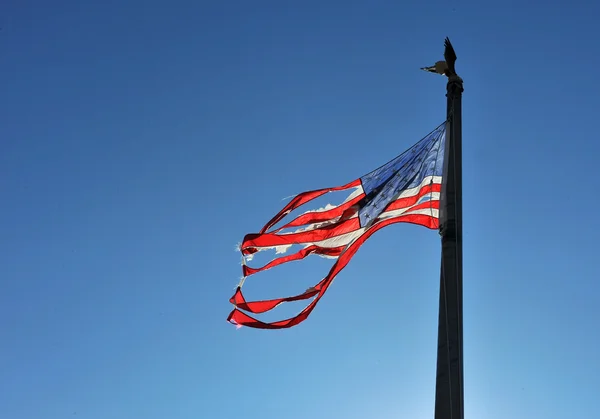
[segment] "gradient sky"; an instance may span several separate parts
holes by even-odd
[[[241,270],[235,246],[246,233],[258,231],[285,203],[284,198],[306,190],[343,184],[364,174],[405,150],[442,122],[445,116],[445,79],[417,70],[442,58],[444,38],[449,35],[458,53],[457,69],[464,79],[463,126],[464,166],[464,291],[465,417],[481,419],[585,419],[596,417],[600,391],[598,223],[598,112],[600,52],[597,31],[600,3],[591,1],[485,2],[472,0],[440,1],[74,1],[6,0],[0,6],[0,417],[8,419],[296,419],[433,418],[440,244],[437,232],[410,225],[393,225],[372,236],[337,279],[308,321],[285,331],[238,330],[225,321]],[[267,298],[302,291],[320,280],[330,262],[317,259],[270,271],[245,282],[248,296]]]

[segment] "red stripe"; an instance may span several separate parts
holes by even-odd
[[[350,232],[354,231],[360,227],[360,220],[356,217],[351,219],[335,223],[312,230],[297,233],[281,234],[272,233],[260,234],[249,234],[245,236],[242,245],[242,253],[246,255],[250,253],[248,248],[263,247],[268,247],[295,244],[312,243],[341,235]]]
[[[302,249],[295,253],[277,258],[260,268],[253,268],[243,264],[243,275],[246,277],[282,264],[288,262],[302,259],[313,253],[318,255],[337,256],[344,250],[345,246],[330,248],[321,247],[316,245],[312,245]]]
[[[327,211],[313,212],[302,214],[287,224],[272,232],[275,233],[287,228],[296,227],[319,222],[328,221],[344,215],[352,206],[360,201],[365,195],[362,193],[353,199]],[[341,218],[348,218],[348,213],[346,216]]]
[[[331,238],[354,231],[360,228],[360,222],[358,218],[354,218],[347,220],[334,223],[312,230],[297,233],[279,234],[275,232],[262,234],[249,234],[245,236],[241,246],[241,250],[244,255],[256,253],[256,247],[265,247],[282,246],[294,244],[312,243]],[[402,198],[392,202],[385,211],[401,209],[412,206],[422,197],[438,189],[439,185],[434,184],[425,186],[415,195],[410,197]],[[414,210],[426,208],[438,208],[438,200],[433,200],[411,207],[410,210]]]
[[[240,309],[253,313],[263,313],[272,310],[280,304],[286,302],[299,301],[311,298],[318,294],[317,288],[310,288],[303,293],[298,295],[284,298],[247,302],[246,301],[239,286],[235,294],[231,297],[230,302]]]
[[[439,200],[434,200],[436,201],[427,201],[409,208],[410,209],[406,210],[403,214],[408,213],[419,210],[426,209],[439,209]],[[389,208],[386,212],[391,210]]]
[[[424,196],[430,193],[435,192],[441,192],[441,186],[438,182],[433,184],[429,184],[424,186],[419,190],[418,194],[411,196],[398,199],[390,203],[390,205],[384,211],[389,211],[409,207],[415,204],[420,199]]]
[[[319,222],[327,221],[343,215],[344,211],[364,198],[365,194],[362,193],[353,199],[327,211],[311,212],[299,216],[287,224],[271,232],[272,233],[278,232],[287,228],[296,227]],[[419,190],[417,195],[401,198],[393,202],[387,210],[397,209],[415,204],[422,196],[432,192],[441,192],[441,183],[426,184]]]
[[[358,186],[360,185],[360,179],[357,179],[343,186],[322,189],[304,192],[297,195],[278,213],[266,224],[260,232],[261,234],[266,232],[270,228],[282,219],[293,210],[310,201],[329,192],[343,190]]]
[[[296,316],[288,319],[269,323],[260,321],[242,312],[237,307],[228,315],[228,322],[249,327],[265,329],[279,329],[292,327],[306,320],[318,302],[322,297],[338,273],[348,264],[350,260],[366,240],[379,229],[395,223],[406,222],[421,225],[432,229],[437,228],[439,223],[438,219],[427,215],[417,214],[409,214],[381,221],[374,225],[355,241],[347,247],[334,264],[326,277],[316,286],[297,296],[271,300],[250,302],[246,302],[239,288],[230,301],[239,307],[248,311],[257,313],[271,310],[283,302],[303,300],[316,295],[315,299]]]

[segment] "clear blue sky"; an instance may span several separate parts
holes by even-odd
[[[8,0],[0,8],[0,417],[10,419],[228,419],[433,418],[440,244],[437,232],[410,225],[392,225],[371,238],[337,279],[307,322],[285,331],[238,330],[224,321],[231,307],[228,301],[241,273],[236,245],[246,233],[255,232],[296,192],[346,183],[393,158],[443,121],[445,114],[445,79],[417,70],[442,58],[444,36],[450,36],[458,55],[457,68],[464,80],[464,185],[465,383],[466,417],[482,419],[555,419],[596,417],[600,391],[598,223],[598,98],[600,94],[597,25],[600,3],[586,2],[375,1],[22,1]],[[278,297],[280,289],[300,291],[320,280],[329,262],[316,260],[258,275],[244,287],[251,296]]]

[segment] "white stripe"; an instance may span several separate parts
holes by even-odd
[[[359,237],[368,229],[385,220],[403,215],[428,215],[437,218],[439,213],[438,209],[432,208],[425,209],[420,209],[412,211],[402,210],[396,210],[382,213],[377,222],[368,227],[363,227],[353,231],[334,237],[311,243],[306,243],[306,246],[315,245],[326,248],[331,248],[341,246],[346,246]]]
[[[443,180],[441,176],[426,176],[418,186],[403,191],[392,201],[417,195],[423,187],[432,183],[434,184],[439,183]],[[307,211],[303,214],[322,212],[330,210],[346,203],[363,193],[364,192],[361,184],[353,189],[355,189],[339,206],[328,205],[323,208]],[[332,223],[337,222],[337,219],[333,219],[328,221],[308,224],[305,226],[292,231],[283,232],[279,232],[278,235],[294,234],[319,228]],[[432,200],[439,199],[439,192],[434,192],[424,196],[430,195],[432,196]]]
[[[347,246],[364,234],[367,230],[384,221],[393,218],[403,215],[427,215],[435,218],[439,218],[439,210],[435,208],[418,209],[411,211],[408,209],[395,210],[382,213],[377,222],[368,227],[363,227],[353,231],[334,237],[314,242],[301,243],[304,247],[308,247],[312,245],[316,245],[323,248],[333,248],[341,246]],[[277,254],[285,253],[293,244],[288,245],[263,247],[257,247],[258,252],[270,249],[275,249]],[[318,255],[320,256],[333,259],[337,259],[337,256]]]
[[[408,213],[413,207],[418,204],[411,205],[413,206],[383,212],[377,219],[385,219],[398,216],[404,213]],[[440,192],[435,192],[427,195],[431,196],[431,200],[427,202],[439,201],[440,196]],[[435,208],[427,208],[425,209],[415,210],[417,211],[427,211],[430,215]],[[414,213],[420,213],[416,212]]]
[[[304,247],[315,245],[326,248],[331,248],[341,246],[346,246],[359,237],[366,231],[366,228],[361,228],[356,230],[334,237],[315,242],[310,242],[294,243],[304,245]],[[367,228],[370,228],[382,221],[403,215],[409,215],[416,214],[427,215],[435,218],[439,218],[439,210],[435,208],[428,208],[410,211],[417,203],[411,206],[381,213],[374,224]],[[442,176],[429,176],[424,178],[420,185],[403,191],[394,201],[400,199],[417,195],[422,188],[431,183],[438,184],[442,181]],[[290,232],[281,232],[276,234],[282,236],[312,230],[323,226],[337,222],[337,218],[330,221],[309,224],[305,227],[300,228]],[[283,254],[294,245],[292,244],[286,245],[262,247],[256,247],[258,252],[270,249],[275,249],[276,254]],[[341,205],[349,201],[363,192],[363,188],[359,185]],[[440,197],[440,192],[433,192],[423,195],[432,197],[430,202],[439,201]],[[327,209],[310,210],[304,213],[319,212],[327,210]],[[350,219],[358,217],[358,214],[354,214]]]
[[[320,228],[338,221],[338,217],[325,221],[307,224],[304,226],[292,231],[281,231],[276,234],[281,236],[303,232]],[[302,216],[306,214],[324,212],[338,207],[350,201],[363,193],[363,189],[361,185],[353,188],[354,190],[341,204],[337,205],[333,205],[329,204],[322,208],[314,210],[310,210],[305,212],[298,216],[298,217]],[[276,253],[280,253],[279,251]]]
[[[416,195],[423,187],[431,183],[436,184],[441,184],[442,180],[442,176],[426,176],[423,180],[419,185],[413,188],[407,189],[401,192],[396,199],[403,198]]]

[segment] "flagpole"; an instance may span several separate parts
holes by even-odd
[[[464,419],[463,347],[463,282],[462,221],[462,111],[461,107],[463,87],[463,81],[454,71],[455,52],[450,42],[446,37],[446,50],[444,54],[447,66],[444,73],[448,78],[447,89],[447,124],[446,166],[444,183],[442,187],[442,204],[440,222],[440,231],[442,247],[438,328],[438,338],[435,407],[435,419]]]

